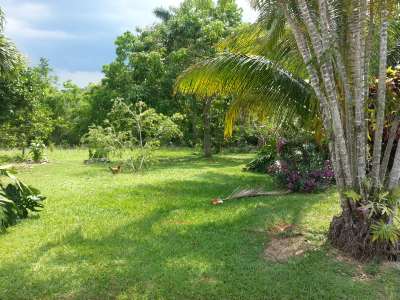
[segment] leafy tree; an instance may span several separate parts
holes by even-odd
[[[51,112],[45,104],[44,99],[53,89],[52,83],[53,79],[50,76],[50,69],[46,60],[42,59],[39,65],[32,68],[28,68],[22,64],[15,69],[11,77],[0,79],[0,91],[1,95],[4,100],[4,104],[7,108],[0,120],[0,138],[3,145],[21,148],[23,152],[33,140],[38,140],[47,141],[52,129],[52,125]]]
[[[203,101],[191,96],[177,95],[173,93],[173,86],[178,75],[188,66],[199,59],[214,56],[216,51],[213,45],[228,35],[240,25],[241,11],[233,0],[224,1],[198,0],[186,0],[176,9],[156,9],[155,13],[159,18],[161,22],[150,27],[139,29],[137,33],[127,32],[118,37],[115,43],[117,57],[111,64],[104,66],[105,78],[101,87],[96,88],[93,95],[96,99],[93,103],[95,108],[93,112],[100,113],[101,117],[95,123],[100,124],[106,117],[104,112],[111,109],[112,103],[108,99],[123,98],[128,105],[142,101],[160,113],[169,116],[179,112],[183,117],[182,128],[187,144],[193,145],[202,139],[205,117],[203,116],[204,108]],[[226,106],[220,105],[211,105],[211,114],[223,118]],[[213,135],[216,131],[205,129]],[[218,107],[219,111],[215,111]]]
[[[317,110],[327,138],[341,201],[342,213],[332,221],[329,237],[333,244],[357,257],[366,257],[379,254],[398,256],[399,237],[396,222],[400,197],[398,190],[400,175],[400,145],[388,152],[394,155],[393,165],[386,165],[382,149],[384,128],[389,113],[386,83],[386,70],[388,63],[395,63],[398,59],[398,21],[400,8],[398,2],[385,0],[376,1],[360,0],[349,1],[257,0],[251,3],[260,13],[260,19],[253,33],[236,37],[226,43],[232,52],[204,62],[187,70],[183,75],[180,84],[181,91],[194,92],[206,96],[210,94],[236,94],[228,117],[227,130],[229,135],[234,117],[244,110],[262,114],[269,114],[277,119],[290,120],[293,115],[314,121],[312,117]],[[378,83],[376,96],[373,100],[373,124],[367,124],[369,83],[376,79]],[[367,134],[374,139],[371,146],[367,139]],[[400,112],[396,106],[395,115]],[[396,126],[394,122],[389,127]]]
[[[82,89],[70,81],[66,81],[63,85],[62,89],[54,91],[45,98],[45,103],[50,110],[54,126],[50,137],[50,141],[56,144],[75,145],[79,143],[80,139],[87,131],[91,122],[92,124],[91,113],[90,90],[92,87]]]

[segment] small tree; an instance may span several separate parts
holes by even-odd
[[[92,160],[106,161],[109,160],[111,154],[117,155],[121,156],[121,152],[123,151],[125,144],[126,137],[125,133],[117,133],[112,126],[103,127],[101,126],[90,126],[88,133],[83,136],[81,140],[82,143],[87,145],[89,149],[89,159]]]
[[[122,98],[118,98],[114,100],[113,108],[108,116],[113,127],[118,132],[124,132],[128,138],[128,142],[132,150],[131,158],[129,161],[132,168],[135,172],[141,170],[152,162],[154,152],[161,144],[165,144],[183,136],[177,124],[174,123],[171,118],[158,113],[152,108],[148,108],[145,103],[140,101],[133,105],[126,104]]]

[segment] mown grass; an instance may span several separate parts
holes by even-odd
[[[41,216],[34,216],[9,229],[7,233],[0,236],[0,299],[400,299],[400,270],[370,264],[361,268],[369,276],[361,280],[358,265],[337,260],[323,240],[331,218],[338,210],[338,201],[334,192],[238,200],[218,207],[210,205],[210,200],[217,196],[225,196],[238,186],[263,186],[267,189],[274,188],[271,180],[265,176],[242,172],[243,164],[252,157],[244,154],[221,155],[209,160],[194,155],[189,149],[159,151],[162,162],[143,174],[122,174],[114,176],[102,165],[83,165],[87,152],[82,150],[59,150],[49,153],[50,164],[20,169],[19,177],[39,188],[48,198]],[[262,254],[270,238],[264,231],[280,221],[299,225],[310,240],[320,246],[302,256],[293,258],[286,263],[267,262]]]

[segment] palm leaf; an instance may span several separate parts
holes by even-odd
[[[306,81],[278,67],[270,61],[260,56],[251,56],[225,53],[215,58],[203,61],[187,69],[177,80],[176,91],[186,94],[194,94],[201,97],[212,97],[216,95],[227,96],[234,96],[234,101],[227,115],[226,130],[227,135],[231,134],[233,125],[237,117],[242,113],[249,113],[263,117],[268,116],[282,124],[287,120],[297,116],[306,120],[314,118],[318,109],[318,103],[310,86]]]
[[[3,34],[5,19],[3,11],[2,11],[0,7],[0,74],[3,74],[13,69],[15,66],[20,60],[21,59],[19,53],[16,48],[14,44],[6,37]]]

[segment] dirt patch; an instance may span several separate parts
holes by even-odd
[[[356,269],[352,277],[353,280],[359,282],[367,282],[373,279],[374,276],[373,276],[364,270],[367,266],[366,264],[359,261],[350,256],[345,254],[341,251],[337,249],[331,249],[330,252],[331,256],[332,256],[338,261],[352,266]]]
[[[289,258],[302,255],[306,251],[311,249],[311,246],[304,236],[300,235],[295,236],[282,238],[273,238],[266,248],[264,252],[264,257],[268,260],[279,262],[286,262]]]

